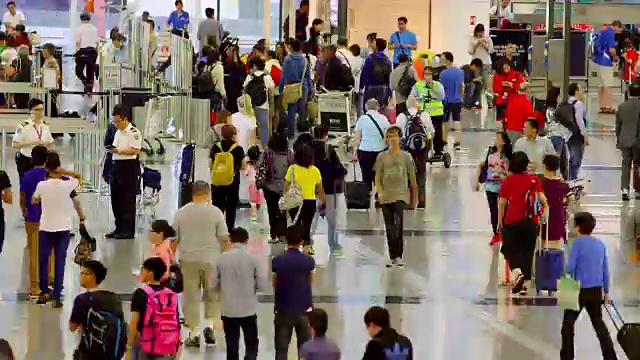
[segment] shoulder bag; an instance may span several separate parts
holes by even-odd
[[[377,129],[380,135],[383,140],[385,139],[384,133],[379,125],[375,120],[370,114],[366,114],[369,119],[370,117],[370,119],[373,123]]]
[[[307,69],[309,64],[306,58],[304,60],[304,65],[302,75],[300,82],[291,83],[284,86],[282,94],[282,100],[284,105],[295,103],[300,100],[303,96],[303,89],[304,91],[303,83],[305,80]]]
[[[279,209],[282,211],[287,211],[296,208],[301,208],[303,201],[302,189],[299,184],[295,180],[295,168],[291,168],[291,180],[288,188],[279,200],[278,203]],[[296,219],[294,222],[298,219],[296,215]]]

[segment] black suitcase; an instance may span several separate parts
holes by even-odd
[[[370,185],[362,181],[358,181],[356,176],[356,172],[355,163],[353,163],[354,175],[354,181],[345,183],[345,197],[347,209],[369,209],[371,205]]]
[[[195,144],[185,144],[181,151],[181,161],[178,165],[180,169],[179,180],[179,185],[178,204],[179,208],[187,204],[192,201],[192,187],[195,175]]]
[[[604,306],[617,331],[616,337],[620,346],[629,360],[640,360],[640,323],[625,323],[624,320],[614,304]],[[619,324],[623,324],[620,328]],[[609,309],[613,309],[613,312]]]
[[[151,94],[151,88],[145,88],[123,87],[121,90],[121,104],[125,105],[132,109],[135,107],[144,107],[147,102],[150,98]],[[135,118],[133,118],[131,122],[135,124]]]

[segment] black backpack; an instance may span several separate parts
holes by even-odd
[[[106,360],[120,360],[125,355],[127,347],[127,326],[123,318],[108,311],[100,310],[93,307],[88,308],[86,324],[83,327],[82,341],[87,352],[97,357],[100,354],[99,358]]]
[[[252,74],[249,83],[245,87],[244,91],[251,98],[252,104],[255,107],[263,105],[267,102],[267,92],[265,83],[264,78],[265,75],[256,76]]]
[[[409,97],[412,90],[417,81],[409,74],[410,64],[407,64],[403,73],[398,83],[398,93],[405,97]]]
[[[374,85],[384,85],[389,84],[390,78],[391,70],[386,57],[379,57],[375,55],[377,54],[372,54],[371,56],[373,67],[373,79]]]
[[[407,112],[405,115],[408,119],[407,123],[404,130],[404,146],[406,150],[413,151],[429,149],[430,145],[429,139],[429,135],[426,128],[422,123],[421,114],[423,113],[419,112],[413,116]]]
[[[212,95],[215,91],[216,84],[213,83],[211,71],[212,69],[207,66],[203,66],[205,67],[195,76],[194,83],[198,97],[201,98],[207,98]]]
[[[555,120],[574,134],[579,133],[579,129],[575,121],[575,108],[574,106],[575,102],[563,102],[555,109],[554,114]]]

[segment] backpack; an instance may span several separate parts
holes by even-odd
[[[87,313],[87,320],[85,326],[83,326],[82,339],[87,352],[95,355],[103,354],[98,358],[108,360],[119,360],[123,358],[126,352],[127,347],[127,326],[122,318],[108,311],[100,310],[90,307]]]
[[[265,83],[264,78],[265,74],[258,76],[251,74],[251,79],[247,85],[245,86],[244,91],[251,98],[252,104],[255,107],[264,105],[267,101],[267,92]]]
[[[213,70],[206,65],[195,77],[195,81],[194,83],[197,93],[200,98],[205,98],[209,96],[215,92],[216,83],[214,84],[211,72]]]
[[[386,348],[384,349],[385,357],[386,360],[408,360],[409,358],[409,348],[402,348],[400,344],[399,343],[395,343],[393,347],[394,348]]]
[[[530,219],[534,224],[540,224],[545,210],[543,205],[539,198],[538,193],[533,187],[537,179],[532,178],[531,182],[532,186],[525,194],[525,203],[526,207],[525,210],[525,214],[526,218]]]
[[[373,85],[384,85],[389,84],[391,71],[386,57],[378,57],[373,53],[371,56],[373,68],[372,77],[373,81]]]
[[[429,135],[425,127],[422,123],[421,117],[422,113],[417,111],[416,115],[412,116],[409,113],[405,114],[409,120],[407,123],[403,132],[404,134],[404,146],[406,150],[414,151],[427,149],[429,146]]]
[[[215,145],[221,150],[214,157],[212,172],[212,180],[211,184],[214,186],[227,186],[232,184],[235,178],[235,166],[233,154],[231,152],[235,149],[237,145],[233,144],[228,151],[223,151],[221,141]]]
[[[409,74],[410,66],[411,65],[407,64],[403,73],[398,83],[398,93],[405,97],[409,97],[410,93],[417,81]]]
[[[178,352],[181,342],[180,327],[178,309],[178,296],[173,291],[166,287],[155,292],[149,285],[141,289],[147,294],[147,305],[143,321],[143,325],[140,336],[140,345],[143,351],[148,354],[159,355],[174,355]]]
[[[563,102],[555,109],[554,114],[555,121],[559,123],[566,128],[573,134],[579,133],[579,129],[575,122],[575,108],[574,106],[575,102]]]
[[[591,39],[589,43],[589,58],[593,60],[597,55],[599,52],[598,40],[599,40],[600,33],[596,31],[592,32]]]

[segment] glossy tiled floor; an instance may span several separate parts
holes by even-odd
[[[471,191],[471,179],[483,148],[492,141],[493,121],[483,119],[482,114],[464,113],[463,149],[454,153],[454,165],[450,170],[434,164],[429,170],[427,209],[405,214],[406,269],[385,269],[384,264],[386,249],[380,212],[340,212],[341,241],[345,248],[344,258],[329,258],[322,220],[315,236],[318,267],[314,293],[314,303],[330,313],[330,334],[342,347],[344,359],[359,359],[368,338],[361,318],[371,304],[383,304],[391,310],[393,326],[414,340],[416,359],[532,360],[558,358],[561,313],[548,298],[529,299],[519,303],[508,300],[505,290],[498,287],[497,271],[490,266],[493,255],[487,244],[490,236],[486,203],[483,193]],[[69,360],[77,339],[66,329],[72,299],[78,292],[78,268],[70,262],[67,267],[65,285],[67,300],[62,311],[20,301],[25,284],[24,251],[25,239],[20,225],[18,208],[7,208],[8,231],[4,252],[0,256],[0,337],[10,340],[19,359]],[[590,180],[582,206],[595,214],[599,222],[597,231],[609,247],[613,278],[613,292],[626,319],[630,321],[640,318],[638,290],[640,286],[640,269],[626,263],[625,246],[619,239],[621,218],[634,203],[624,204],[618,199],[619,159],[611,132],[612,116],[601,116],[592,122],[591,146],[587,149],[583,175]],[[128,298],[136,285],[132,272],[139,267],[147,246],[144,234],[145,224],[141,217],[139,237],[133,241],[100,241],[97,256],[107,264],[110,272],[104,285]],[[87,213],[90,231],[100,236],[111,228],[109,197],[86,194],[82,196]],[[261,307],[258,315],[261,340],[261,359],[273,359],[272,293],[261,294]],[[577,360],[599,359],[599,348],[589,321],[583,317],[577,324]],[[176,207],[176,189],[169,165],[162,165],[164,186],[157,216],[170,219]],[[252,250],[266,259],[283,248],[268,245],[261,225],[251,224],[247,212],[242,212],[238,221],[252,230]],[[224,349],[203,349],[199,351],[185,351],[185,359],[224,359]],[[206,178],[206,156],[203,149],[198,158],[197,178]],[[70,146],[68,141],[58,144],[64,154]],[[8,171],[17,182],[13,164],[9,164]]]

